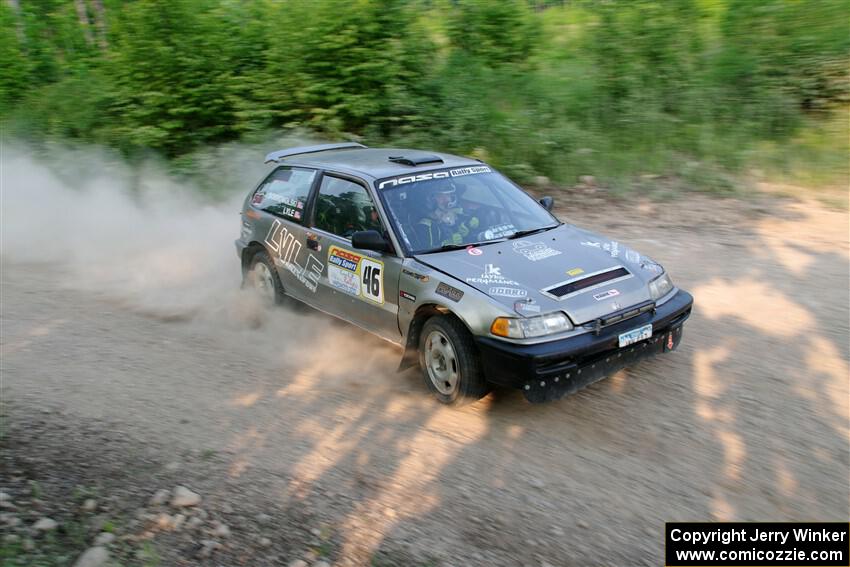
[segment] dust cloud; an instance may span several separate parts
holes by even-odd
[[[362,337],[356,345],[352,338],[363,335],[347,325],[334,325],[326,316],[264,307],[254,293],[240,289],[241,271],[233,242],[240,233],[240,210],[245,194],[268,170],[261,160],[269,148],[296,145],[304,141],[285,140],[261,147],[230,147],[207,155],[209,171],[204,179],[219,185],[212,189],[179,179],[153,159],[133,166],[107,150],[95,148],[51,148],[37,152],[21,144],[3,144],[2,155],[2,229],[0,246],[4,267],[14,270],[14,263],[38,263],[47,266],[59,285],[97,294],[126,308],[168,321],[188,321],[210,332],[236,334],[244,341],[274,343],[278,355],[298,356],[303,364],[319,369],[304,348],[319,335],[338,352],[355,352],[362,347]],[[393,364],[382,358],[379,367]],[[390,356],[397,365],[396,353]]]
[[[239,230],[239,195],[235,193],[217,201],[205,197],[194,187],[177,181],[151,162],[131,168],[103,150],[79,150],[39,157],[19,146],[3,151],[3,207],[2,254],[5,259],[27,262],[49,262],[63,283],[105,293],[132,302],[135,306],[164,314],[189,314],[219,301],[223,295],[239,287],[239,271],[232,243]]]

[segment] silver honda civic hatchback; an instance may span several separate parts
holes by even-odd
[[[644,358],[676,349],[693,303],[691,295],[675,286],[661,265],[618,242],[558,220],[550,212],[553,202],[549,196],[537,201],[489,165],[470,158],[408,149],[368,148],[355,142],[292,148],[268,154],[266,162],[274,165],[271,171],[248,195],[243,205],[241,234],[236,243],[245,285],[256,288],[271,304],[295,300],[344,320],[403,347],[399,371],[418,364],[428,387],[440,402],[454,404],[477,400],[496,387],[519,388],[530,402],[541,402],[560,398]]]

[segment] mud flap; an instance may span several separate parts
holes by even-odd
[[[643,359],[676,349],[681,341],[684,327],[680,325],[644,341],[625,348],[607,352],[593,359],[567,369],[556,375],[550,375],[525,382],[521,389],[527,400],[533,403],[540,403],[557,400],[567,395],[574,393]]]

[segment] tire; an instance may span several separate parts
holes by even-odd
[[[286,299],[284,289],[276,269],[267,252],[263,250],[257,252],[252,258],[250,262],[250,266],[246,274],[244,284],[245,286],[258,292],[262,299],[270,305],[280,305],[284,303]]]
[[[449,405],[460,405],[473,402],[485,396],[491,388],[484,378],[477,350],[470,333],[458,319],[450,316],[440,315],[431,318],[424,324],[419,339],[419,363],[427,386],[439,402]]]

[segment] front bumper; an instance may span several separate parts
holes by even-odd
[[[675,349],[681,340],[683,323],[691,313],[693,297],[688,293],[680,289],[673,297],[655,310],[602,329],[600,333],[589,332],[565,339],[532,345],[519,345],[487,337],[476,337],[485,375],[490,382],[497,385],[521,388],[527,399],[532,402],[542,402],[554,400],[576,391],[642,359]],[[650,323],[654,326],[652,337],[624,348],[619,347],[618,338],[620,334]]]

